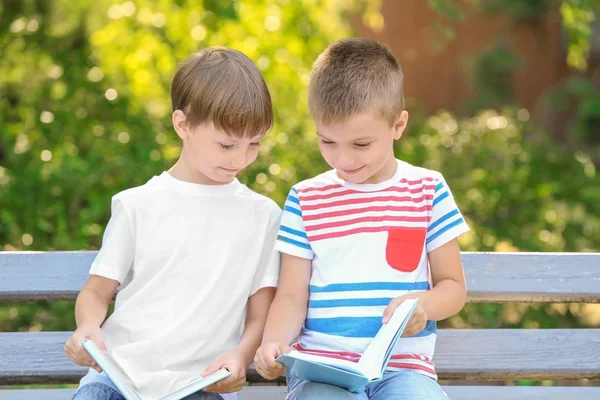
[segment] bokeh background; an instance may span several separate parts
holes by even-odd
[[[300,0],[0,0],[0,251],[98,249],[110,213],[110,197],[123,189],[141,184],[174,164],[181,145],[170,124],[169,84],[178,63],[190,53],[211,45],[226,45],[242,51],[254,60],[267,80],[274,102],[276,124],[262,143],[260,159],[239,178],[246,184],[282,204],[291,185],[325,170],[306,103],[306,90],[310,68],[317,55],[333,40],[358,35],[378,39],[390,45],[403,66],[410,119],[408,131],[397,144],[397,158],[443,172],[472,230],[460,240],[464,251],[600,251],[600,49],[600,27],[597,21],[599,0]],[[589,304],[469,304],[461,314],[439,324],[448,327],[600,327],[600,307]],[[74,330],[73,302],[0,304],[0,331]]]

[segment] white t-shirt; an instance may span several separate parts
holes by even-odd
[[[161,396],[198,377],[219,355],[232,349],[238,344],[243,332],[248,298],[262,287],[275,287],[278,282],[280,255],[274,250],[281,210],[275,202],[252,191],[236,180],[227,185],[203,185],[180,181],[165,172],[141,186],[123,191],[112,198],[112,215],[104,235],[102,246],[89,272],[121,282],[116,299],[114,311],[102,326],[103,338],[111,356],[125,372],[143,395]]]

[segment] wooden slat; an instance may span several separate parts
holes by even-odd
[[[600,303],[600,253],[485,253],[463,253],[463,260],[466,275],[470,301],[479,302],[503,302],[507,301],[530,302],[579,302]]]
[[[579,378],[600,379],[600,329],[550,329],[470,330],[441,329],[439,333],[438,344],[434,361],[441,379],[481,380],[498,379],[568,379]],[[63,345],[69,335],[69,332],[43,332],[39,333],[0,333],[0,384],[55,383],[68,383],[77,382],[86,370],[72,364],[63,353]],[[248,380],[254,382],[263,380],[253,371],[249,371]]]
[[[473,253],[465,252],[463,256],[470,300],[476,302],[501,302],[508,301],[531,302],[600,302],[600,254],[592,253]],[[51,300],[64,299],[73,301],[86,280],[90,264],[95,257],[96,251],[87,252],[0,252],[0,301],[24,301],[44,299]]]
[[[79,252],[60,252],[0,252],[0,297],[0,301],[60,300],[74,300],[86,281],[90,266],[96,255],[97,251]]]
[[[571,399],[575,400],[600,399],[600,387],[516,387],[500,386],[496,387],[476,386],[447,386],[443,388],[452,400],[560,400]],[[48,390],[0,390],[0,400],[69,400],[74,393],[75,389],[52,389]],[[286,388],[282,386],[256,386],[244,388],[239,396],[239,400],[284,400],[286,395]]]

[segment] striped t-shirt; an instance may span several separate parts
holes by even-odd
[[[309,351],[337,358],[341,357],[357,361],[368,344],[380,328],[384,310],[391,300],[398,296],[430,289],[430,284],[427,254],[469,230],[444,179],[440,173],[398,161],[397,171],[391,180],[375,184],[354,184],[340,179],[333,170],[299,183],[292,188],[286,201],[276,247],[281,252],[312,260],[308,314],[296,348],[302,351]],[[415,336],[400,339],[388,366],[387,370],[413,369],[437,379],[432,360],[436,337],[436,323],[430,320],[425,329]]]

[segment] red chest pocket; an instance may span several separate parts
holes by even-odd
[[[397,227],[389,230],[386,246],[386,260],[391,267],[402,272],[412,272],[418,267],[423,251],[427,229],[425,228],[407,228]]]

